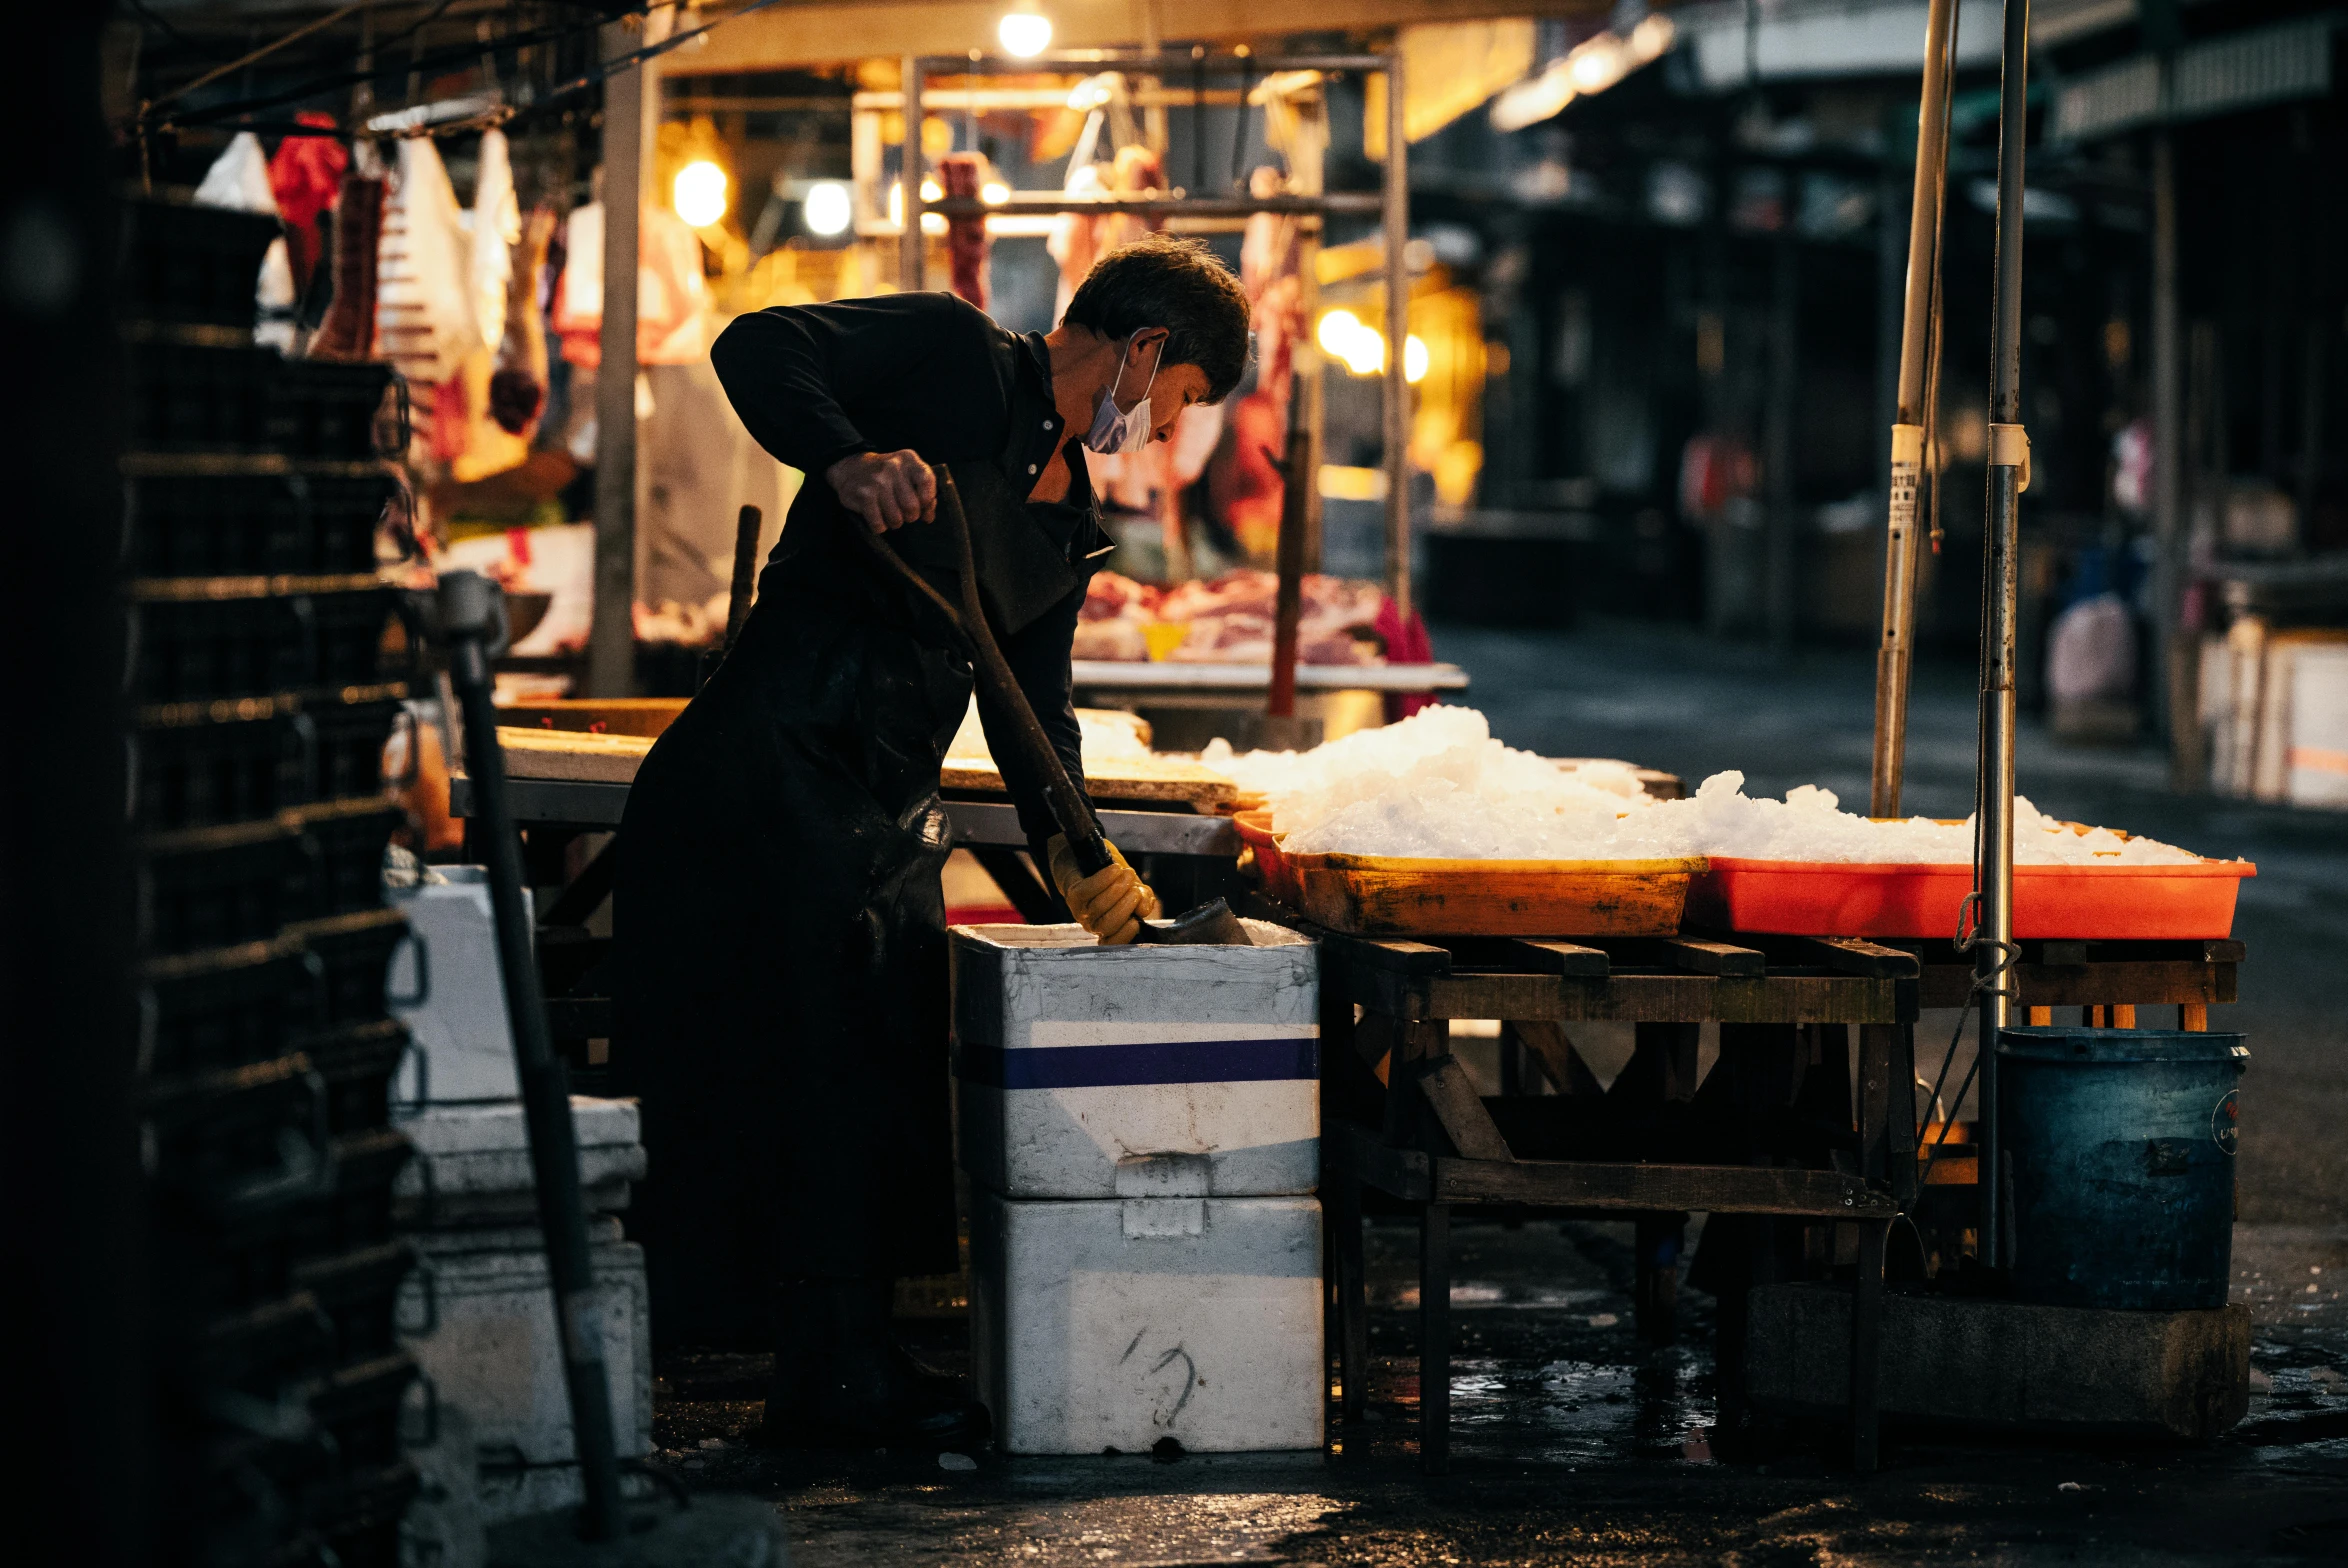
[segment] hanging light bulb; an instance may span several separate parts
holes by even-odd
[[[678,216],[690,226],[700,228],[716,224],[724,217],[728,208],[728,178],[723,169],[709,160],[694,160],[678,171],[672,185],[672,205]]]
[[[847,231],[853,219],[853,201],[848,186],[838,181],[822,181],[809,186],[802,201],[803,221],[809,232],[820,237],[835,237]]]
[[[1014,11],[1003,16],[998,25],[998,41],[1006,53],[1016,58],[1033,58],[1049,47],[1054,32],[1049,18],[1038,13]]]

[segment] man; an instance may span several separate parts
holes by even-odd
[[[1073,778],[1082,780],[1069,651],[1090,571],[1110,544],[1098,525],[1082,450],[1131,450],[1167,437],[1185,406],[1224,399],[1246,366],[1249,310],[1237,280],[1204,247],[1156,238],[1116,251],[1096,265],[1051,334],[1013,335],[958,298],[924,293],[766,311],[736,320],[712,348],[713,364],[745,426],[773,455],[808,474],[735,649],[644,762],[626,812],[615,906],[621,1068],[642,1102],[651,1169],[637,1219],[647,1238],[656,1327],[670,1343],[737,1338],[764,1317],[778,1348],[765,1433],[786,1444],[954,1443],[983,1437],[984,1412],[897,1347],[888,1324],[893,1279],[957,1268],[946,1053],[948,980],[940,873],[951,841],[938,790],[942,757],[974,689],[969,653],[957,633],[855,535],[877,534],[955,600],[958,558],[936,519],[935,463],[951,465],[977,550],[981,593],[1009,664]],[[1001,708],[982,693],[979,711],[1034,854],[1079,919],[1104,942],[1130,941],[1158,902],[1121,859],[1088,880],[1077,874]]]

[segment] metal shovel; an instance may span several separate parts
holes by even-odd
[[[1016,742],[1029,765],[1041,775],[1048,805],[1080,871],[1089,878],[1112,863],[1107,841],[1087,798],[1076,788],[1003,657],[986,618],[979,594],[967,521],[950,470],[936,465],[938,522],[947,529],[959,555],[960,608],[953,605],[879,536],[860,526],[857,531],[875,555],[949,619],[973,647],[979,677],[1010,716]],[[1162,925],[1141,921],[1137,943],[1197,945],[1253,945],[1245,928],[1223,899],[1216,899]]]

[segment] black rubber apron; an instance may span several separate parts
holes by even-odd
[[[665,1345],[756,1342],[778,1278],[912,1276],[952,1272],[957,1266],[947,1051],[949,990],[941,872],[952,842],[938,791],[942,758],[971,700],[973,671],[956,634],[848,538],[832,537],[775,562],[734,651],[642,764],[624,817],[615,904],[618,1022],[613,1064],[623,1092],[641,1097],[649,1168],[628,1227],[647,1244],[655,1333]],[[1081,593],[1085,563],[1068,558],[1097,532],[1082,464],[1067,502],[1026,504],[998,465],[956,464],[976,540],[993,540],[995,561],[1040,564],[1036,535],[1050,541],[1063,581]],[[981,561],[982,586],[998,575],[1017,605],[1032,605],[1039,591]],[[934,541],[918,523],[900,531],[924,566]]]

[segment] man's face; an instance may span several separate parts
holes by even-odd
[[[1150,401],[1151,441],[1168,440],[1184,409],[1207,400],[1209,385],[1205,371],[1195,364],[1181,363],[1163,365],[1158,362],[1168,336],[1163,328],[1136,334],[1123,354],[1119,383],[1125,394],[1117,400],[1120,408],[1129,409],[1140,399],[1138,389],[1147,385]]]
[[[1152,441],[1169,440],[1182,412],[1192,405],[1206,401],[1208,389],[1206,373],[1197,365],[1177,364],[1166,369],[1160,374],[1151,392]]]

